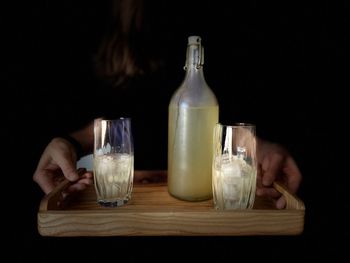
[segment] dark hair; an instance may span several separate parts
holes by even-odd
[[[96,68],[98,76],[111,80],[115,86],[120,86],[129,78],[144,74],[149,71],[154,71],[157,67],[157,62],[149,48],[149,20],[145,13],[145,2],[142,0],[130,0],[126,1],[120,0],[114,0],[112,8],[112,19],[109,30],[103,39],[96,56]]]

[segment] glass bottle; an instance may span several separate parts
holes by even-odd
[[[215,124],[218,122],[219,112],[219,106],[215,95],[206,83],[203,72],[204,54],[200,36],[189,36],[188,40],[186,64],[184,68],[186,71],[185,79],[173,95],[169,105],[168,140],[168,190],[171,195],[179,199],[190,201],[197,201],[206,200],[212,198],[212,180],[213,132]]]

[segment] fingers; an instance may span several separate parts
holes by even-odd
[[[52,157],[52,162],[59,167],[62,171],[65,177],[70,181],[75,181],[79,179],[79,176],[76,170],[76,155],[74,147],[68,142],[63,139],[60,138],[56,138],[52,140],[51,147],[48,148],[48,156]]]
[[[275,203],[277,209],[284,209],[286,206],[286,200],[284,196],[282,196],[276,201],[276,205]]]
[[[256,191],[256,194],[259,196],[265,196],[273,198],[279,198],[281,195],[282,194],[275,189],[276,188],[268,187],[258,187]]]
[[[271,186],[281,171],[285,160],[285,156],[279,153],[271,153],[263,159],[262,164],[262,170],[263,174],[262,179],[262,184],[265,186]]]
[[[300,185],[302,180],[302,176],[300,171],[298,167],[293,158],[289,156],[288,158],[287,156],[285,167],[284,165],[283,171],[286,176],[286,182],[288,190],[292,193],[296,193]]]
[[[292,157],[284,148],[279,145],[266,142],[258,139],[258,148],[257,155],[259,163],[258,171],[257,176],[257,189],[256,194],[259,196],[267,196],[276,199],[276,207],[280,209],[284,208],[286,205],[286,201],[285,197],[281,196],[272,186],[272,182],[279,180],[286,185],[287,189],[292,193],[296,193],[300,185],[302,178],[301,173],[296,163]]]
[[[71,193],[84,190],[90,185],[92,185],[93,181],[92,176],[88,178],[86,177],[81,179],[67,188],[64,192],[64,196],[66,196]]]
[[[84,185],[88,186],[93,184],[93,178],[91,173],[88,173],[84,175],[77,183],[86,184]]]
[[[39,170],[41,171],[36,171],[33,177],[33,179],[40,187],[44,192],[46,194],[50,193],[55,187],[55,181],[54,179],[56,176],[55,172],[48,170]]]
[[[279,176],[283,175],[283,180],[286,185],[288,189],[291,193],[296,193],[299,187],[301,182],[302,176],[293,158],[288,155],[284,155],[280,153],[271,154],[263,160],[261,170],[259,175],[260,179],[260,183],[257,188],[256,194],[259,196],[267,196],[276,199],[275,205],[277,209],[283,209],[286,205],[286,201],[285,197],[281,195],[278,191],[271,187],[266,187],[271,185]]]
[[[284,196],[279,192],[275,189],[271,187],[262,187],[258,188],[257,187],[256,194],[257,196],[266,197],[267,197],[271,198],[275,200],[275,206],[277,209],[281,209],[285,208],[286,204],[286,200]]]
[[[79,177],[76,171],[75,166],[76,158],[74,149],[69,143],[64,140],[59,138],[54,138],[46,148],[40,159],[36,170],[33,176],[33,180],[38,183],[42,190],[46,193],[50,192],[54,187],[54,175],[59,173],[62,169],[63,174],[68,180],[72,181],[76,181]]]
[[[83,178],[88,178],[92,179],[93,177],[93,173],[91,171],[87,171],[80,177]]]

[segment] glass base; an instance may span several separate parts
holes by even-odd
[[[128,203],[129,200],[127,199],[123,199],[125,200],[108,201],[102,200],[98,200],[98,202],[101,206],[106,207],[119,207],[124,205]]]

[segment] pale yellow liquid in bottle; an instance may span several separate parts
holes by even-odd
[[[191,201],[198,201],[212,198],[212,175],[213,135],[214,125],[218,122],[219,110],[219,106],[201,107],[179,107],[175,104],[170,104],[169,109],[168,163],[168,189],[170,194],[180,199]]]

